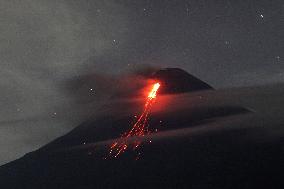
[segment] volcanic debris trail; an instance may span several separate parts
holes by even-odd
[[[160,85],[159,83],[155,83],[152,88],[148,95],[147,99],[145,103],[143,111],[137,120],[129,131],[122,134],[121,138],[112,144],[110,148],[109,155],[111,156],[118,157],[121,153],[125,152],[127,148],[129,148],[130,145],[133,146],[133,151],[141,145],[141,141],[137,139],[130,143],[126,140],[130,137],[141,136],[139,137],[144,136],[149,133],[148,126],[149,114],[150,116],[151,108],[152,106],[155,101],[158,89],[159,89]]]

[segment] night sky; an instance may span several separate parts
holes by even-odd
[[[85,92],[93,96],[92,106],[82,102],[72,95],[77,89],[66,90],[72,83],[73,79],[87,74],[96,73],[112,75],[118,75],[132,72],[143,67],[179,67],[200,78],[216,88],[222,88],[259,85],[284,82],[284,0],[278,0],[219,0],[169,1],[153,0],[144,1],[124,0],[103,0],[0,0],[0,78],[0,105],[0,164],[7,162],[41,146],[72,129],[83,120],[82,109],[96,107],[100,103],[96,101],[97,91],[87,87]]]

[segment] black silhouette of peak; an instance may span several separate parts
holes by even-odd
[[[179,68],[166,68],[155,72],[152,74],[152,78],[159,81],[161,85],[159,92],[160,94],[164,94],[171,93],[169,94],[178,93],[191,92],[195,91],[206,90],[212,90],[213,88],[208,84],[202,81],[194,76]]]

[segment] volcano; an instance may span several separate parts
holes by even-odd
[[[160,70],[153,73],[151,77],[155,80],[158,80],[161,84],[161,88],[159,92],[161,94],[170,94],[181,93],[197,91],[206,90],[212,90],[213,88],[208,84],[202,81],[194,76],[179,68],[167,68]]]
[[[95,116],[84,122],[70,132],[35,151],[27,154],[23,157],[0,167],[0,183],[2,188],[24,189],[36,188],[47,189],[65,189],[80,188],[84,189],[99,188],[252,188],[284,188],[282,166],[284,162],[283,137],[283,103],[284,85],[216,90],[200,80],[196,80],[180,69],[165,69],[151,75],[164,86],[164,92],[158,94],[152,108],[149,124],[160,131],[152,132],[139,138],[143,144],[140,155],[138,160],[133,150],[126,151],[117,158],[104,159],[105,155],[109,153],[109,146],[119,138],[120,134],[129,129],[130,122],[134,114],[142,109],[137,104],[143,105],[146,99],[129,99],[120,101],[116,100],[107,105],[107,110],[99,116]],[[135,137],[130,137],[124,141],[127,145],[132,143]],[[173,85],[175,90],[168,86]],[[194,82],[195,88],[191,90]],[[182,72],[181,76],[175,75]]]

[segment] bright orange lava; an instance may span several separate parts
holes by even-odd
[[[154,84],[154,85],[148,96],[148,98],[151,98],[152,99],[156,97],[156,94],[160,86],[160,85],[161,84],[158,83]]]
[[[148,95],[143,111],[135,123],[132,127],[130,131],[124,133],[120,139],[111,145],[109,155],[114,155],[114,157],[117,157],[122,153],[129,147],[129,143],[127,143],[127,139],[130,137],[141,136],[145,136],[148,132],[149,134],[148,127],[148,120],[152,105],[154,102],[155,97],[156,99],[157,92],[160,86],[160,84],[159,83],[155,83],[152,88]],[[133,149],[135,149],[139,147],[141,143],[142,142],[138,140],[134,140],[130,145],[133,145]]]

